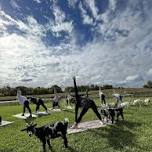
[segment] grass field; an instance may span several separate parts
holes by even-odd
[[[118,124],[107,126],[103,128],[90,130],[85,132],[76,134],[68,135],[69,148],[64,148],[62,141],[60,138],[51,141],[53,148],[53,152],[113,152],[152,152],[152,105],[148,106],[138,107],[130,107],[126,108],[124,112],[125,120],[124,122],[120,121]],[[11,116],[14,114],[21,113],[22,107],[18,105],[0,105],[0,114],[5,120],[14,121],[14,124],[1,128],[0,129],[0,152],[37,152],[42,151],[41,143],[39,141],[34,135],[30,138],[26,132],[19,131],[25,126],[24,120],[17,119]],[[74,120],[74,111],[66,111],[50,114],[52,115],[37,118],[35,121],[39,126],[51,122],[55,122],[58,120],[62,120],[66,117],[68,117],[70,121],[70,124],[72,124]],[[97,119],[93,112],[90,109],[83,119],[83,121]],[[124,101],[130,101],[134,99],[129,97],[124,99]],[[96,100],[96,103],[99,104],[99,100]],[[108,99],[109,103],[113,99]],[[32,105],[32,109],[34,110],[34,105]],[[48,102],[47,105],[51,106]]]

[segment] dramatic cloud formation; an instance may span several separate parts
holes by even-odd
[[[90,0],[86,0],[82,1],[78,0],[65,0],[61,1],[57,0],[33,0],[30,4],[27,0],[0,1],[0,84],[1,86],[9,84],[10,85],[43,86],[49,86],[54,84],[63,85],[72,85],[71,77],[75,74],[78,78],[79,84],[90,84],[94,83],[99,84],[108,84],[131,86],[141,86],[148,80],[152,79],[152,24],[152,1],[150,0],[104,0],[100,1]]]

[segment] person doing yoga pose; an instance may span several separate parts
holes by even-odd
[[[78,95],[78,91],[76,83],[76,79],[77,78],[73,77],[74,84],[75,94],[76,99],[75,110],[75,122],[73,126],[71,127],[74,128],[78,128],[78,124],[79,124],[82,118],[89,109],[90,108],[92,109],[98,118],[101,122],[102,124],[102,120],[100,115],[97,109],[97,107],[95,103],[92,99],[87,98],[83,98]],[[82,110],[78,118],[78,111],[81,106]]]

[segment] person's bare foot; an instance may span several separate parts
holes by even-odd
[[[73,129],[78,129],[78,124],[74,123],[72,127],[70,128]]]

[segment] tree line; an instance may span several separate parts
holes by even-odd
[[[56,93],[70,92],[74,92],[74,88],[72,87],[65,87],[64,90],[60,87],[58,85],[54,85],[49,88],[39,87],[32,88],[32,87],[19,86],[15,87],[5,86],[1,88],[0,89],[0,96],[16,96],[16,93],[19,88],[21,90],[23,95],[35,95],[50,94],[54,94],[54,91],[58,92]],[[93,85],[84,85],[78,86],[78,90],[81,92],[85,92],[87,89],[88,91],[95,90],[99,90],[99,87],[101,87],[101,89],[111,89],[114,87],[111,85],[105,85],[101,86],[92,84]]]

